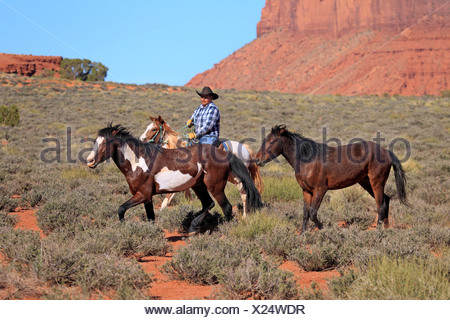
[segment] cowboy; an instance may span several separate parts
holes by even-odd
[[[201,99],[201,104],[194,112],[186,124],[190,127],[195,125],[195,131],[188,134],[188,140],[198,139],[198,142],[204,144],[210,144],[217,145],[219,142],[220,120],[220,113],[218,108],[212,101],[219,98],[218,94],[213,92],[210,87],[204,87],[201,92],[196,91]]]

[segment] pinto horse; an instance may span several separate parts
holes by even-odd
[[[144,204],[148,221],[155,220],[152,199],[153,195],[157,194],[182,191],[190,188],[196,193],[202,204],[202,209],[197,217],[192,221],[189,232],[195,232],[199,230],[201,222],[215,204],[208,192],[209,191],[221,207],[225,216],[228,221],[232,219],[232,207],[224,192],[225,185],[230,174],[240,181],[248,197],[249,208],[254,209],[262,206],[260,195],[253,183],[242,161],[232,154],[220,150],[210,145],[197,145],[184,148],[172,149],[164,149],[157,145],[143,143],[131,135],[127,129],[119,125],[114,126],[110,125],[99,131],[92,151],[86,160],[88,167],[93,168],[111,157],[126,179],[133,196],[118,208],[119,220],[123,221],[126,210],[139,204]]]
[[[150,142],[159,144],[164,148],[172,149],[181,146],[186,146],[186,141],[183,141],[181,136],[169,126],[169,125],[161,116],[155,117],[149,116],[152,122],[147,127],[145,131],[139,139],[143,142]],[[219,146],[219,149],[231,152],[244,162],[259,193],[262,194],[264,186],[259,167],[254,160],[255,154],[248,145],[242,144],[236,141],[226,140]],[[238,180],[235,180],[231,174],[227,181],[237,185],[241,195],[241,199],[243,203],[243,215],[245,218],[248,209],[246,203],[246,194]],[[169,204],[175,194],[170,194],[163,202],[161,208],[162,209]]]
[[[296,180],[303,190],[304,205],[302,233],[306,230],[309,217],[320,230],[323,226],[316,216],[325,193],[329,190],[345,188],[357,183],[361,185],[371,196],[375,198],[378,214],[377,225],[380,226],[384,222],[385,227],[389,226],[388,218],[390,197],[383,192],[392,166],[394,171],[397,193],[401,203],[407,205],[405,188],[406,182],[406,176],[399,160],[394,153],[383,148],[379,145],[372,142],[365,141],[338,147],[333,147],[318,143],[299,134],[288,131],[284,125],[276,125],[264,140],[260,149],[256,156],[258,165],[262,166],[280,155],[284,156],[288,163],[294,168]]]

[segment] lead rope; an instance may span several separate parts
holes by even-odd
[[[192,145],[192,143],[198,144],[199,143],[199,139],[190,139],[188,138],[188,134],[192,132],[195,132],[195,126],[188,127],[190,126],[187,125],[185,125],[178,130],[178,131],[181,136],[187,139],[188,143],[188,145]]]

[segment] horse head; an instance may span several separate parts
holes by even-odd
[[[165,126],[167,125],[163,118],[159,115],[160,116],[156,117],[149,116],[151,122],[147,127],[143,134],[139,137],[142,142],[155,142],[158,140],[162,142],[164,140]]]
[[[129,132],[123,127],[119,125],[113,126],[111,125],[101,130],[99,130],[98,135],[95,141],[93,149],[87,158],[86,161],[87,166],[91,168],[96,168],[98,164],[102,162],[107,160],[113,154],[114,150],[114,139],[116,135],[129,134]]]
[[[271,131],[263,141],[260,149],[255,157],[257,166],[263,166],[267,163],[279,156],[282,152],[283,147],[282,144],[282,134],[287,130],[285,125],[275,125]]]

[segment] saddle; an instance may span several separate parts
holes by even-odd
[[[217,142],[215,142],[214,146],[221,150],[228,151],[232,150],[231,149],[231,146],[227,143],[229,143],[229,140],[227,139],[221,139],[219,138]]]

